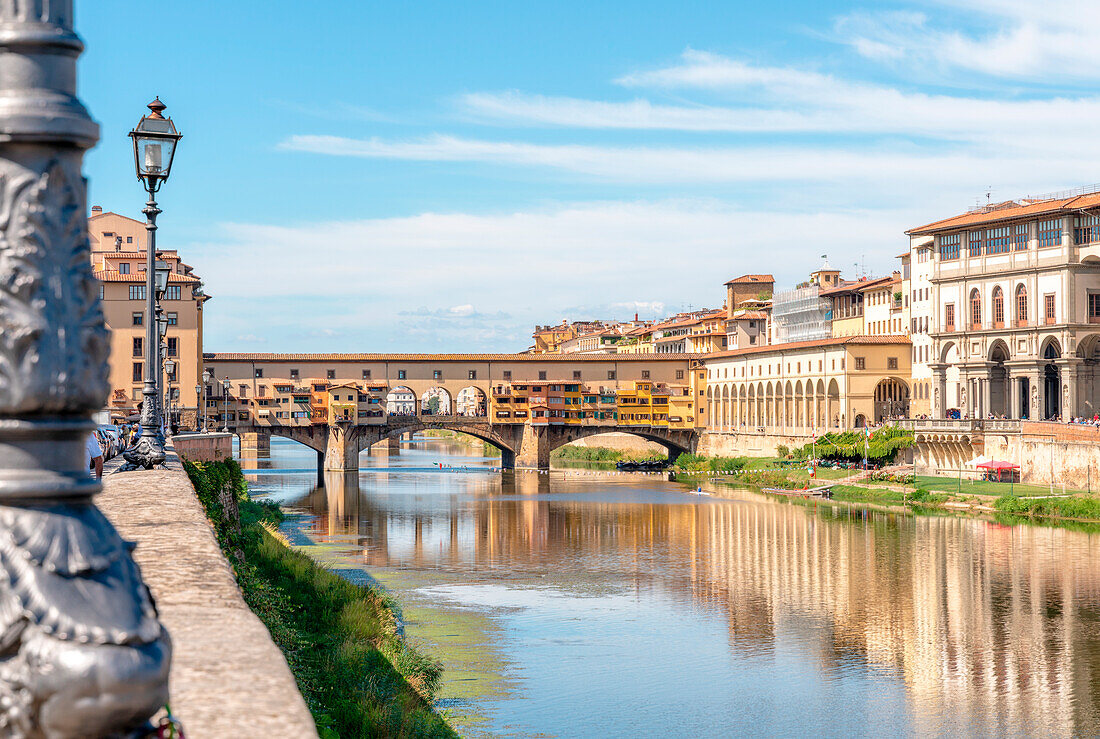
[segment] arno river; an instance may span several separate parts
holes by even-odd
[[[682,484],[651,477],[554,471],[549,475],[491,472],[492,461],[448,440],[416,441],[396,453],[363,454],[360,476],[331,475],[316,489],[313,452],[274,438],[270,459],[243,461],[254,494],[273,497],[290,515],[284,530],[317,559],[355,579],[375,578],[402,603],[407,637],[446,666],[440,706],[462,735],[493,736],[945,735],[1097,735],[1100,724],[1100,534],[945,517],[895,515],[791,504],[744,491],[726,499],[698,495]]]

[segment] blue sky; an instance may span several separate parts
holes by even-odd
[[[1100,48],[1086,31],[1100,23],[1100,4],[1083,0],[824,3],[634,2],[301,3],[287,0],[167,3],[78,0],[78,29],[89,47],[81,63],[81,96],[102,126],[102,143],[86,158],[91,203],[137,217],[143,201],[125,135],[157,94],[184,133],[173,178],[162,192],[160,245],[181,250],[208,284],[207,350],[290,351],[512,351],[528,346],[532,324],[593,317],[655,317],[686,308],[721,305],[724,280],[747,272],[772,272],[783,285],[803,279],[824,254],[849,276],[862,264],[878,275],[895,267],[908,228],[965,210],[990,192],[996,201],[1100,181],[1094,130],[1100,107]],[[146,27],[159,34],[156,59],[149,60]]]

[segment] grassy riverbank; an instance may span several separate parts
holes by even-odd
[[[228,561],[233,565],[244,599],[266,626],[285,655],[322,737],[449,737],[457,736],[430,704],[441,679],[441,666],[416,652],[398,635],[392,600],[380,591],[354,584],[315,564],[310,558],[291,549],[276,530],[282,514],[276,506],[257,503],[248,499],[246,483],[236,462],[229,460],[216,463],[184,463]]]
[[[605,447],[581,446],[565,445],[551,452],[551,459],[556,460],[592,462],[644,461],[665,459],[666,455],[660,452],[632,451],[627,451]]]

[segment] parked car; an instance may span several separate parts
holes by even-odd
[[[103,452],[105,462],[123,451],[123,436],[120,428],[113,425],[101,425],[94,430]]]

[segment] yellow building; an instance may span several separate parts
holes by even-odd
[[[97,206],[88,221],[92,269],[100,285],[100,295],[106,323],[111,335],[109,378],[111,389],[107,410],[111,421],[123,420],[136,413],[142,395],[147,323],[145,293],[147,245],[147,232],[143,222],[103,210]],[[165,342],[168,356],[177,364],[168,382],[165,396],[181,428],[196,428],[199,400],[196,390],[202,373],[203,307],[209,296],[204,294],[201,280],[175,250],[158,250],[159,259],[170,264],[172,271],[162,306],[169,323]]]

